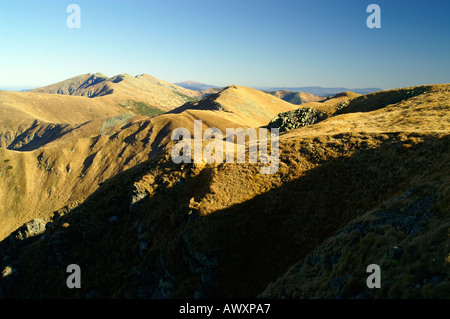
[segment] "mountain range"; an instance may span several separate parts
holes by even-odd
[[[130,111],[141,114],[150,115],[159,114],[172,109],[186,102],[201,99],[203,96],[201,92],[189,90],[146,74],[138,75],[134,77],[128,74],[121,74],[110,78],[100,73],[86,74],[44,87],[31,90],[30,92],[41,93],[46,93],[81,96],[92,98],[96,97],[110,105],[114,104]]]
[[[238,85],[229,85],[216,91],[192,90],[144,74],[136,77],[125,74],[110,78],[98,73],[83,75],[28,92],[0,92],[0,283],[0,298],[188,298],[382,298],[449,298],[450,261],[448,253],[450,218],[450,117],[450,84],[427,85],[378,91],[366,94],[344,90],[327,97],[304,93],[263,91]],[[194,120],[202,120],[202,131],[213,128],[225,132],[227,128],[266,128],[273,125],[286,128],[279,136],[279,168],[275,174],[260,174],[261,157],[254,163],[210,163],[206,161],[176,164],[170,156],[176,141],[172,140],[172,131],[181,127],[194,134]],[[367,287],[367,267],[371,264],[381,265],[383,287],[374,290]],[[70,264],[78,264],[82,271],[82,289],[67,289],[67,268]],[[271,137],[257,141],[259,145],[270,144]],[[203,148],[212,141],[202,139]],[[216,143],[227,145],[226,138]]]
[[[177,85],[184,88],[196,91],[204,91],[210,89],[217,89],[218,87],[211,85],[201,83],[196,81],[191,80],[187,80],[189,81],[186,81],[175,83]]]
[[[328,96],[335,95],[341,92],[350,91],[359,94],[367,94],[383,90],[380,88],[355,88],[351,89],[342,87],[327,88],[316,86],[310,87],[261,87],[257,89],[268,91],[279,91],[284,90],[294,92],[304,92],[320,96]]]
[[[268,92],[282,92],[303,93],[307,93],[318,96],[324,97],[328,97],[342,92],[349,91],[359,94],[368,94],[373,92],[382,91],[382,88],[355,88],[351,89],[343,87],[330,87],[310,86],[308,87],[254,87],[257,89]],[[196,91],[204,91],[210,89],[221,89],[216,86],[206,84],[195,81],[190,80],[176,83],[175,84],[184,88]]]

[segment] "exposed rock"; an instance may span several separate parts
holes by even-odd
[[[4,278],[13,274],[13,269],[10,267],[8,266],[4,268],[2,272],[2,277]]]
[[[324,112],[320,111],[310,108],[299,108],[299,109],[292,111],[285,112],[278,114],[278,116],[271,120],[269,124],[268,123],[268,128],[279,128],[279,131],[282,132],[287,131],[301,127],[314,124],[326,119],[329,116]]]
[[[134,187],[132,193],[129,210],[132,214],[138,211],[140,202],[148,196],[148,194],[145,189],[138,184],[134,184]]]
[[[35,219],[26,223],[21,227],[13,233],[13,236],[18,239],[21,240],[35,236],[41,234],[46,230],[47,220],[43,219]]]

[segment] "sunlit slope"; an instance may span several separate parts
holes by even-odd
[[[37,126],[46,127],[60,125],[83,123],[94,119],[112,117],[121,114],[130,112],[116,105],[112,105],[96,99],[90,99],[86,97],[31,93],[27,92],[12,92],[2,91],[0,94],[0,147],[6,148],[11,144],[22,134],[27,134],[29,129],[34,130]]]
[[[1,114],[0,123],[2,128],[9,128],[16,127],[18,122],[22,121],[22,118],[54,123],[81,123],[96,118],[109,117],[128,112],[119,106],[107,104],[100,100],[92,99],[85,97],[57,95],[53,94],[41,94],[25,92],[16,92],[0,91],[0,110]]]
[[[171,113],[178,113],[184,111],[192,113],[197,110],[204,110],[216,113],[226,120],[239,124],[246,127],[257,127],[266,125],[268,121],[279,113],[290,110],[294,110],[297,106],[258,90],[242,86],[232,85],[218,93],[210,95],[198,102],[194,102],[188,103],[172,111]]]
[[[59,218],[55,218],[44,234],[33,237],[23,244],[27,249],[22,250],[17,240],[3,241],[0,246],[9,259],[2,259],[2,267],[11,267],[18,275],[0,279],[0,287],[7,296],[24,297],[57,297],[182,298],[223,297],[227,298],[280,297],[312,297],[353,298],[358,296],[381,297],[445,297],[445,285],[448,281],[448,241],[450,178],[449,173],[450,85],[440,85],[414,96],[406,96],[392,104],[379,105],[384,96],[376,95],[366,102],[372,109],[363,108],[329,118],[317,124],[289,131],[280,135],[280,164],[276,174],[260,175],[261,163],[174,164],[170,157],[171,142],[169,136],[172,128],[192,125],[198,114],[213,114],[217,121],[221,113],[232,113],[236,103],[227,104],[228,110],[191,110],[126,124],[97,139],[90,138],[76,147],[82,152],[76,172],[83,173],[82,159],[97,151],[83,178],[97,176],[101,168],[112,167],[129,156],[129,170],[120,172],[93,189],[88,198]],[[375,291],[365,289],[366,263],[379,263],[386,269],[383,289]],[[83,269],[84,290],[69,290],[66,285],[66,264],[75,262]],[[405,250],[399,258],[390,257],[390,248],[397,245]],[[63,167],[68,163],[60,161],[54,167]],[[79,188],[86,184],[79,178]]]
[[[279,106],[274,98],[259,91],[240,88],[233,90],[234,100],[227,100],[230,92],[225,92],[226,96],[221,96],[218,103],[227,102],[228,111],[190,110],[175,114],[164,114],[149,119],[129,113],[125,113],[109,118],[98,119],[76,124],[46,124],[36,123],[24,133],[9,144],[10,148],[21,152],[2,150],[0,160],[4,162],[0,170],[3,174],[4,181],[0,186],[0,193],[4,199],[0,208],[3,216],[2,223],[2,236],[6,236],[10,232],[28,220],[47,216],[51,212],[75,202],[80,203],[96,189],[100,183],[121,171],[148,159],[162,150],[171,142],[172,131],[178,128],[186,128],[194,135],[194,120],[202,120],[204,129],[211,127],[219,128],[225,134],[227,128],[249,127],[251,123],[257,126],[265,124],[269,118],[280,111],[286,111],[293,106]],[[35,118],[37,113],[42,114],[41,118],[54,121],[62,121],[63,113],[60,105],[59,112],[45,114],[46,109],[31,106],[27,109]],[[59,100],[67,100],[98,101],[89,98],[46,94],[28,93],[32,96],[40,97],[35,101],[40,101],[42,96]],[[243,104],[251,115],[247,124],[243,126],[244,119]],[[265,116],[260,118],[253,116],[251,107],[260,103],[254,111]],[[71,114],[74,120],[84,119]],[[64,113],[71,113],[66,109]]]
[[[103,101],[116,106],[120,106],[135,113],[150,116],[156,115],[163,112],[171,110],[189,101],[200,99],[202,97],[202,93],[195,91],[189,90],[146,74],[139,75],[134,77],[128,74],[121,74],[110,78],[100,73],[82,75],[57,83],[44,87],[32,90],[34,92],[85,96]]]

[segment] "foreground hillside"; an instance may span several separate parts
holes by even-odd
[[[450,165],[450,85],[435,85],[373,93],[366,96],[344,97],[327,103],[328,118],[316,124],[290,130],[280,136],[280,164],[276,174],[260,175],[260,163],[174,164],[169,156],[173,142],[167,137],[176,126],[191,129],[194,119],[203,119],[204,127],[239,126],[245,113],[259,114],[252,126],[262,126],[271,112],[285,112],[292,109],[275,109],[285,102],[269,95],[263,96],[242,87],[230,87],[222,94],[151,119],[135,119],[110,131],[111,135],[86,138],[83,158],[91,148],[97,153],[78,181],[79,186],[88,174],[96,175],[126,153],[130,165],[110,174],[77,205],[45,209],[43,203],[40,216],[12,233],[0,243],[0,262],[4,277],[0,281],[0,293],[7,297],[60,298],[203,298],[207,297],[272,298],[449,298]],[[368,264],[379,264],[382,270],[382,288],[370,290],[365,286]],[[66,267],[74,263],[82,268],[82,289],[68,289]],[[50,153],[52,146],[60,168],[67,164],[56,155],[58,143],[54,142],[43,150]],[[264,105],[256,104],[267,98],[276,100]],[[1,158],[12,155],[11,151],[4,150]],[[53,196],[41,203],[54,202]],[[5,177],[1,185],[12,182]],[[26,163],[22,158],[15,163]]]
[[[246,122],[261,127],[278,113],[290,110],[294,107],[283,101],[256,90],[242,87],[230,87],[215,99],[214,105],[222,103],[224,97],[234,95],[233,104],[229,100],[230,111],[204,110],[192,105],[176,114],[164,114],[151,118],[125,113],[112,117],[92,119],[83,123],[53,123],[32,121],[30,128],[19,134],[7,145],[8,149],[0,149],[0,220],[0,240],[5,237],[22,224],[32,219],[45,217],[54,211],[67,207],[73,207],[81,203],[104,182],[118,173],[150,159],[166,148],[171,141],[171,132],[177,128],[186,128],[193,133],[193,123],[196,118],[202,120],[205,128],[212,127],[221,129],[242,127],[246,117],[252,119]],[[63,114],[70,113],[67,108],[59,113],[50,107],[46,109],[49,113],[45,119],[54,121],[63,120]],[[71,97],[43,93],[44,97],[73,100],[81,99],[84,103],[97,100],[84,97]],[[247,110],[251,101],[259,103],[260,108],[254,110],[255,114],[243,114],[240,110]],[[40,108],[34,107],[33,112],[38,112]],[[75,109],[75,114],[81,109]],[[64,106],[60,105],[58,111]]]

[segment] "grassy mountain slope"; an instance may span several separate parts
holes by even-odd
[[[288,110],[293,107],[286,102],[284,107],[272,102],[273,98],[259,91],[242,87],[234,90],[233,111],[186,110],[177,114],[163,114],[150,119],[130,113],[120,114],[114,117],[97,119],[78,124],[52,124],[36,122],[8,145],[10,150],[0,149],[0,161],[5,162],[0,167],[4,182],[0,184],[0,194],[4,199],[0,205],[0,211],[4,217],[0,223],[1,227],[0,237],[4,238],[12,231],[30,219],[45,217],[49,213],[62,207],[82,202],[85,198],[98,188],[98,185],[118,173],[150,158],[165,148],[171,141],[171,132],[177,128],[186,128],[193,134],[193,123],[195,119],[202,119],[204,128],[213,127],[218,128],[225,133],[226,128],[241,128],[246,115],[238,112],[244,107],[250,108],[249,103],[259,103],[258,115],[263,111],[264,118],[255,116],[251,122],[257,126],[264,125],[270,117],[279,112]],[[58,95],[58,99],[90,101],[95,100],[82,97],[67,97]],[[54,121],[60,120],[58,113],[52,113]],[[52,98],[57,95],[43,94],[42,96]],[[60,109],[61,116],[69,111]],[[216,99],[220,104],[223,96]],[[208,103],[203,100],[202,105]]]
[[[148,115],[155,115],[175,108],[189,101],[201,99],[202,93],[195,91],[189,90],[146,74],[139,75],[134,77],[128,74],[121,74],[110,78],[100,73],[82,75],[54,84],[45,87],[32,90],[31,92],[76,95],[97,98],[111,105],[118,105],[137,114]]]
[[[277,98],[258,90],[242,86],[232,85],[215,94],[212,94],[197,102],[190,102],[170,112],[171,113],[179,113],[185,111],[191,113],[200,110],[212,112],[218,114],[225,119],[239,124],[246,127],[257,127],[266,125],[268,121],[279,113],[295,109],[294,105]]]
[[[55,126],[82,123],[95,119],[111,117],[130,112],[116,105],[106,103],[97,99],[90,99],[86,97],[22,92],[10,92],[4,91],[0,93],[0,147],[7,148],[23,135],[29,136],[35,132],[37,128],[41,128],[49,130],[53,130]]]
[[[200,113],[218,120],[222,114],[251,111],[236,100],[241,88],[232,88],[229,98],[207,106],[199,103],[201,110],[187,109],[146,120],[146,127],[140,120],[107,137],[101,137],[97,143],[105,146],[104,155],[115,149],[107,143],[117,143],[129,150],[129,156],[142,156],[140,144],[159,146],[158,151],[139,164],[135,163],[108,179],[76,207],[67,207],[44,220],[27,224],[0,243],[1,266],[7,275],[0,279],[0,289],[8,297],[140,298],[265,297],[346,297],[448,297],[449,270],[448,247],[450,172],[449,109],[450,85],[440,85],[415,96],[404,96],[401,90],[391,104],[377,107],[379,100],[388,101],[375,93],[361,108],[330,117],[319,123],[286,132],[280,136],[280,165],[277,174],[263,175],[258,172],[262,164],[206,164],[174,164],[169,157],[173,142],[166,139],[173,127],[186,124],[188,129]],[[382,266],[383,289],[369,290],[365,286],[367,264],[377,263]],[[66,266],[72,262],[82,268],[83,284],[81,289],[66,289]],[[88,168],[84,173],[96,175],[97,169]],[[124,140],[121,134],[128,137],[131,132],[135,139]],[[86,150],[91,147],[93,140],[88,138]],[[263,113],[264,106],[260,106],[255,113]],[[95,157],[90,167],[99,165]]]

